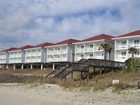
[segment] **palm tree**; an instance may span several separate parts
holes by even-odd
[[[108,43],[102,43],[99,48],[98,50],[99,50],[103,49],[104,51],[104,60],[107,60],[107,55],[109,52],[109,61],[110,59],[110,55],[112,48],[110,44]]]
[[[138,53],[138,51],[135,47],[131,47],[128,49],[129,53],[133,54],[131,56],[132,60],[134,60],[134,54]]]

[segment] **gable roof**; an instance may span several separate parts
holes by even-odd
[[[103,40],[110,40],[111,42],[112,38],[113,38],[115,37],[110,35],[104,34],[100,34],[92,37],[90,37],[89,38],[79,41],[80,42],[86,42],[90,41]]]
[[[35,47],[30,45],[25,45],[25,46],[18,48],[22,50],[25,49]]]
[[[135,36],[140,35],[140,30],[136,30],[136,31],[131,32],[118,36],[119,37],[124,37]]]
[[[13,48],[9,48],[1,51],[0,52],[5,52],[15,50],[19,48],[17,48],[11,47]]]
[[[66,44],[70,44],[74,43],[79,42],[79,40],[73,39],[66,39],[68,40],[61,41],[54,44],[52,45],[61,45]]]
[[[42,43],[35,46],[36,47],[43,47],[53,45],[53,43],[45,42],[46,43]]]
[[[83,41],[87,41],[100,40],[104,39],[107,40],[112,40],[112,38],[115,38],[113,36],[105,34],[101,34],[94,36],[83,40]]]
[[[28,45],[23,46],[18,48],[12,48],[9,50],[7,51],[13,51],[18,50],[22,50],[34,47],[35,46]]]

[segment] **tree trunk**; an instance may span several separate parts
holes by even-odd
[[[104,60],[107,60],[107,52],[105,50],[104,55]]]
[[[109,60],[111,60],[111,52],[109,52]]]
[[[133,70],[131,71],[134,71],[134,53],[132,53],[132,68]]]

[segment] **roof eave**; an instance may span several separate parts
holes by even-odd
[[[92,40],[92,41],[82,41],[82,42],[77,42],[72,44],[92,43],[91,42],[109,41],[109,40],[106,40],[106,39],[100,39],[100,40]],[[110,41],[111,41],[111,40]]]
[[[112,40],[123,39],[131,38],[140,37],[140,35],[135,35],[133,36],[126,36],[122,37],[124,36],[120,37],[112,38]]]
[[[59,45],[55,45],[45,46],[44,48],[54,47],[61,46],[70,45],[68,44],[57,44]]]

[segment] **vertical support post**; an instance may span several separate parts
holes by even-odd
[[[16,65],[14,64],[13,66],[13,70],[15,70],[16,69]]]
[[[140,89],[140,81],[138,81],[138,89]]]
[[[31,69],[33,69],[33,65],[31,63],[30,68]]]
[[[80,74],[80,86],[82,82],[82,71]]]
[[[100,76],[102,73],[102,71],[100,67]]]
[[[89,80],[90,73],[88,68],[87,79],[87,83]]]
[[[22,64],[21,67],[22,71],[24,68],[24,64]]]
[[[43,64],[41,64],[41,71],[43,68]]]
[[[53,70],[55,70],[55,63],[53,63]]]
[[[73,70],[71,74],[71,79],[73,79]]]
[[[7,70],[9,67],[7,63],[6,68]]]

